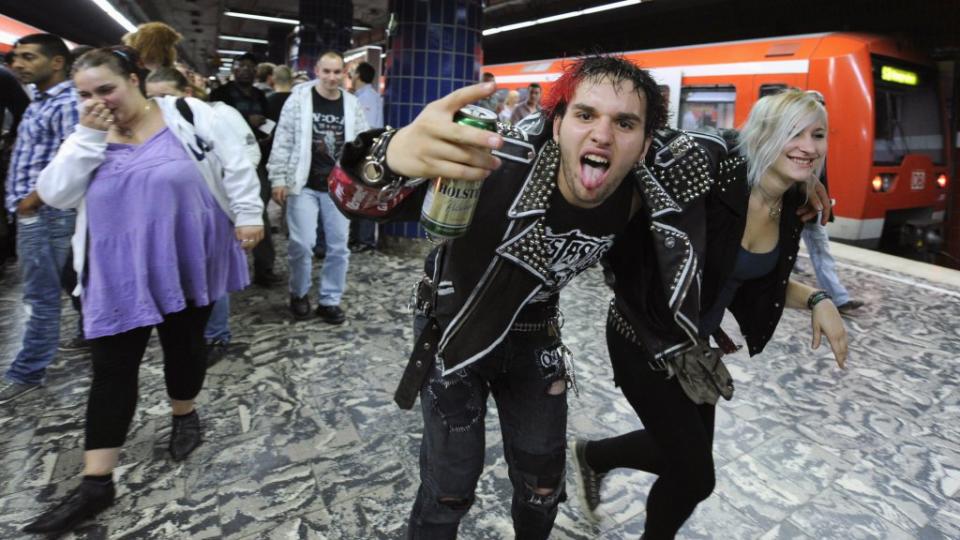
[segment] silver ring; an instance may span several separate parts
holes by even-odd
[[[254,241],[250,239],[245,239],[241,241],[243,242],[241,243],[251,243]]]

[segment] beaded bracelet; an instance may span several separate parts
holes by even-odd
[[[818,290],[811,294],[808,298],[807,303],[807,307],[811,310],[819,303],[824,300],[828,299],[832,300],[831,295],[827,292],[823,290]]]

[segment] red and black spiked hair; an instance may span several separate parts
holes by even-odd
[[[548,116],[555,120],[563,116],[577,88],[583,81],[608,81],[616,85],[625,82],[632,83],[637,94],[644,96],[646,105],[646,115],[644,131],[648,135],[665,125],[667,117],[666,103],[656,82],[648,72],[622,56],[612,55],[592,55],[580,58],[565,66],[563,75],[554,83],[549,94],[544,101],[544,108]]]

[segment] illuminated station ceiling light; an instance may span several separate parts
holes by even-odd
[[[119,11],[107,0],[91,0],[91,1],[127,31],[130,32],[136,30],[136,26],[125,16]]]
[[[595,6],[588,8],[535,19],[506,25],[499,27],[490,28],[483,30],[482,34],[486,36],[541,24],[543,24],[609,10],[640,4],[644,0],[624,0],[616,2]]]

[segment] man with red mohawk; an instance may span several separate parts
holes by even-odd
[[[420,453],[421,483],[408,524],[407,539],[455,539],[460,522],[470,508],[484,461],[484,420],[488,395],[496,400],[503,437],[504,453],[513,487],[512,514],[516,538],[545,539],[550,535],[560,501],[565,501],[566,389],[576,387],[570,354],[560,340],[559,292],[572,278],[600,260],[635,212],[680,212],[668,206],[674,193],[688,192],[694,198],[710,187],[710,172],[726,149],[719,137],[700,139],[675,131],[657,132],[667,119],[664,101],[650,74],[621,57],[591,56],[572,63],[556,83],[543,111],[526,118],[512,129],[500,123],[496,133],[454,123],[453,117],[462,107],[489,96],[495,89],[492,82],[464,88],[428,105],[411,124],[401,129],[365,132],[345,148],[338,168],[329,176],[330,192],[344,213],[382,219],[416,219],[426,190],[423,178],[438,177],[482,181],[474,222],[464,235],[437,246],[428,257],[417,294],[416,345],[395,397],[401,407],[410,408],[419,394],[425,426]],[[643,162],[650,150],[666,161],[651,166],[655,172],[676,167],[686,175],[661,185]],[[684,261],[681,256],[660,260],[666,276]]]

